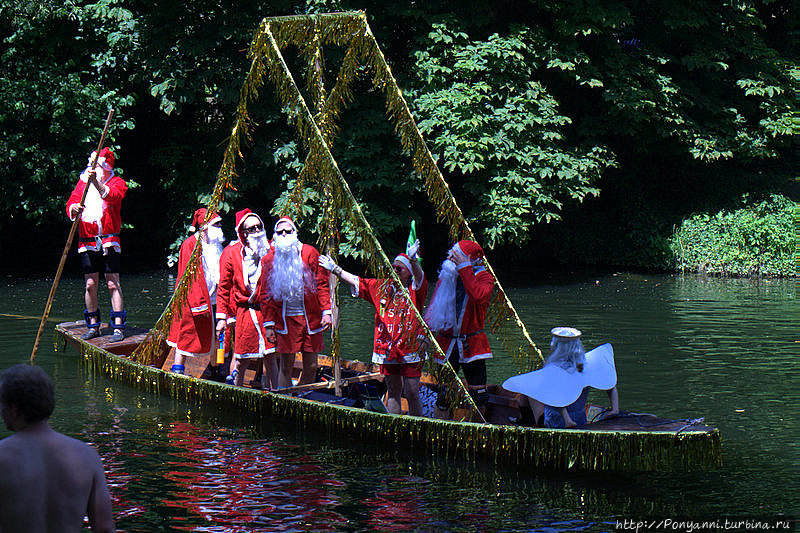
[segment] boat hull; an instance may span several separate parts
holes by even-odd
[[[79,330],[73,322],[56,326],[56,333],[64,342],[76,348],[89,368],[115,381],[133,386],[150,393],[163,394],[182,400],[209,403],[247,413],[259,418],[272,417],[291,421],[306,429],[395,446],[400,445],[415,452],[444,457],[511,465],[535,469],[598,471],[666,471],[707,470],[721,466],[721,446],[719,430],[705,426],[666,430],[635,430],[603,429],[602,422],[593,429],[560,430],[452,421],[378,413],[361,409],[224,384],[168,372],[142,364],[112,352],[113,347],[97,345],[79,338]]]

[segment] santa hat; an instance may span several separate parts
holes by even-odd
[[[473,260],[484,257],[484,251],[481,246],[477,243],[473,241],[466,240],[462,240],[455,244],[458,249],[471,260]]]
[[[399,262],[403,264],[409,271],[413,273],[412,265],[410,257],[404,253],[399,253],[395,258],[393,262]]]
[[[115,160],[115,155],[109,148],[105,147],[100,152],[98,155],[98,164],[105,170],[110,171],[113,169]]]
[[[284,223],[286,223],[290,224],[293,229],[294,233],[298,233],[297,227],[293,221],[290,217],[281,217],[276,223],[273,230],[275,232],[277,232],[277,228],[279,224]]]
[[[207,223],[204,224],[207,212],[207,208],[198,208],[194,213],[192,219],[192,224],[189,229],[190,233],[191,232],[199,231],[221,219],[220,215],[217,213],[212,213],[212,214]]]
[[[236,232],[239,237],[241,242],[246,244],[246,238],[243,238],[241,227],[244,221],[248,216],[252,216],[256,217],[263,226],[263,221],[258,215],[253,213],[250,209],[246,208],[235,213],[235,228]]]

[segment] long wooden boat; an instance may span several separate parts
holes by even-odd
[[[588,424],[578,429],[561,430],[521,427],[508,424],[508,417],[518,414],[514,394],[495,386],[490,388],[490,402],[486,414],[487,424],[382,413],[363,408],[364,402],[325,393],[333,388],[331,383],[322,383],[289,393],[263,391],[251,386],[236,387],[201,377],[176,374],[162,370],[172,364],[165,344],[161,366],[146,366],[128,358],[143,340],[148,330],[129,328],[125,341],[109,344],[107,336],[86,341],[79,337],[86,329],[83,321],[62,323],[56,326],[57,337],[78,350],[88,366],[112,379],[155,393],[227,407],[259,417],[275,417],[291,421],[302,426],[362,440],[398,444],[416,452],[454,458],[509,464],[525,468],[597,471],[707,470],[721,466],[721,445],[719,431],[697,421],[661,419],[652,415],[626,416]],[[356,389],[358,383],[374,386],[380,384],[381,378],[373,364],[343,360],[341,365],[351,388]],[[320,354],[319,366],[324,372],[331,367],[331,359]],[[431,378],[423,376],[421,389],[436,387]],[[252,373],[245,375],[245,384],[255,383]],[[190,373],[200,376],[203,368],[190,369]],[[298,358],[296,368],[302,367]]]

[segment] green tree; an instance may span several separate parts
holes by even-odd
[[[82,5],[58,2],[1,2],[0,7],[0,28],[3,38],[0,44],[0,144],[2,180],[0,206],[12,222],[22,223],[26,219],[38,220],[64,216],[65,191],[69,192],[77,174],[84,168],[89,151],[95,149],[109,105],[116,108],[118,117],[111,129],[109,138],[112,144],[119,132],[134,128],[128,114],[136,96],[121,82],[131,52],[137,45],[137,28],[131,13],[112,0],[103,0],[97,3]]]
[[[414,103],[421,130],[425,133],[434,152],[441,155],[440,163],[450,182],[456,184],[469,194],[470,216],[480,223],[488,246],[510,241],[524,244],[534,223],[559,219],[559,210],[565,201],[580,201],[599,192],[595,184],[605,168],[614,164],[613,158],[603,145],[579,146],[568,130],[573,120],[562,113],[557,99],[535,76],[537,69],[547,61],[544,48],[536,45],[536,38],[525,28],[513,28],[507,36],[493,34],[484,40],[471,40],[466,33],[452,31],[442,24],[435,24],[429,35],[429,47],[416,53],[416,74],[421,82]]]

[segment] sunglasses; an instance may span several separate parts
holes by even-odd
[[[274,232],[278,235],[285,235],[294,233],[294,230],[290,229],[280,229],[282,230],[277,230]]]
[[[393,268],[395,272],[399,274],[403,272],[405,268],[401,266],[393,265]]]
[[[263,230],[263,225],[261,224],[257,224],[252,226],[243,228],[243,232],[246,234],[252,234],[257,233]]]

